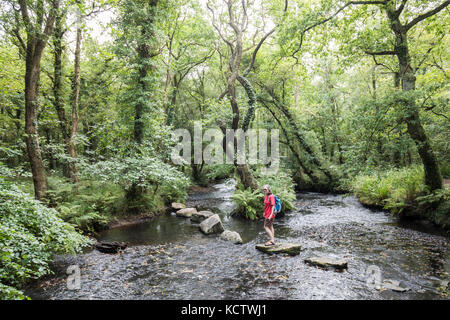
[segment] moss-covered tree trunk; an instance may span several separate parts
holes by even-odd
[[[407,125],[408,134],[412,138],[416,145],[424,167],[425,177],[425,183],[431,190],[442,189],[442,177],[440,173],[438,162],[422,124],[419,113],[419,109],[413,96],[408,100],[408,104],[405,111],[406,115],[404,119]],[[412,67],[407,36],[407,32],[411,26],[402,25],[399,19],[399,15],[394,12],[388,10],[387,15],[390,21],[390,25],[391,29],[395,35],[395,39],[394,52],[397,57],[399,64],[399,71],[402,82],[402,92],[409,92],[416,89],[416,79],[414,70]]]
[[[59,1],[52,1],[48,12],[45,13],[43,7],[31,8],[26,0],[20,0],[19,3],[22,20],[16,22],[25,26],[27,37],[26,44],[23,44],[26,55],[25,88],[25,122],[26,144],[33,177],[35,196],[38,200],[44,196],[47,190],[47,183],[46,174],[39,144],[37,125],[38,126],[37,110],[38,104],[37,100],[40,76],[40,68],[43,51],[47,43],[48,38],[52,34],[56,15],[60,5]],[[36,22],[33,22],[33,15],[37,16]],[[36,9],[36,13],[30,11]]]
[[[79,118],[78,115],[79,95],[80,87],[80,69],[81,47],[82,36],[81,23],[82,17],[80,8],[79,7],[81,2],[77,1],[78,8],[77,9],[77,14],[76,43],[74,65],[73,89],[72,112],[72,121],[71,134],[68,145],[68,150],[71,160],[69,167],[70,171],[70,176],[73,182],[76,183],[78,182],[78,169],[76,165],[75,160],[77,158],[76,143],[76,137],[78,133]]]
[[[62,98],[63,97],[62,88],[62,66],[63,42],[64,29],[63,26],[63,13],[61,12],[56,16],[54,29],[53,42],[54,68],[53,81],[53,85],[52,89],[54,98],[53,97],[53,102],[57,115],[60,129],[65,148],[65,152],[69,155],[68,147],[69,139],[70,139],[67,126],[67,121]],[[70,178],[69,165],[65,163],[63,165],[63,173],[65,177]]]

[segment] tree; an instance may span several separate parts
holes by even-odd
[[[425,175],[425,183],[431,190],[442,189],[442,180],[437,159],[432,149],[431,144],[422,124],[419,113],[419,109],[414,96],[407,94],[416,90],[416,78],[415,73],[417,69],[413,66],[408,41],[408,32],[419,23],[437,14],[449,5],[450,1],[444,1],[437,5],[435,1],[429,2],[426,7],[428,10],[421,14],[417,15],[412,19],[408,18],[414,11],[407,13],[407,18],[401,19],[401,16],[404,12],[409,0],[404,0],[397,6],[395,1],[385,0],[387,1],[367,1],[367,3],[355,1],[354,4],[377,4],[386,15],[389,27],[394,36],[394,42],[391,48],[387,47],[382,50],[377,48],[373,49],[366,49],[365,52],[373,57],[391,55],[396,57],[398,61],[399,71],[399,76],[401,80],[402,90],[405,94],[401,103],[404,107],[405,115],[403,120],[407,125],[408,134],[416,144],[418,151],[424,167]],[[428,9],[433,5],[433,9]]]
[[[241,1],[240,6],[240,10],[235,7],[235,1],[231,0],[225,0],[225,4],[228,18],[226,23],[231,29],[232,37],[224,33],[223,26],[217,20],[215,11],[212,9],[210,1],[206,4],[212,15],[212,23],[222,41],[226,44],[229,50],[228,65],[228,71],[226,77],[226,88],[219,98],[220,100],[227,94],[233,112],[232,127],[235,133],[239,128],[240,110],[237,100],[236,85],[236,79],[242,85],[249,99],[249,105],[248,112],[244,119],[242,128],[245,133],[254,114],[256,99],[256,94],[251,84],[246,77],[253,68],[259,50],[267,38],[276,31],[276,26],[264,34],[258,42],[255,41],[258,31],[253,38],[253,44],[244,49],[244,40],[245,34],[249,26],[249,17],[248,12],[254,11],[250,6],[249,2]],[[233,158],[237,172],[244,187],[254,190],[258,188],[256,180],[246,164],[238,164],[236,157]],[[243,53],[253,49],[250,60],[245,69],[243,67]],[[236,136],[234,139],[234,156],[237,151]],[[287,11],[287,1],[285,1],[283,13]],[[263,22],[263,25],[259,31],[265,31],[265,26]],[[227,152],[226,147],[226,143],[223,143],[224,152]],[[262,14],[264,15],[264,9]],[[223,54],[219,52],[223,57]]]
[[[78,182],[78,171],[76,165],[74,161],[77,158],[76,143],[75,141],[78,130],[79,119],[78,118],[78,106],[79,102],[80,82],[80,63],[81,53],[82,31],[82,25],[81,2],[82,1],[78,0],[76,2],[77,9],[76,10],[76,41],[75,52],[74,65],[73,88],[72,113],[72,122],[71,133],[68,145],[68,152],[71,158],[72,158],[69,166],[70,170],[70,175],[73,181],[76,183]]]
[[[37,116],[38,100],[37,102],[40,74],[40,66],[43,52],[49,38],[53,31],[55,19],[58,13],[60,2],[59,0],[45,1],[35,1],[31,2],[23,0],[18,0],[18,8],[16,2],[10,2],[15,13],[15,17],[17,25],[23,25],[25,29],[26,39],[23,39],[18,31],[16,36],[25,54],[26,64],[25,79],[25,127],[27,151],[32,171],[35,194],[36,199],[41,199],[47,190],[47,180],[39,143]]]
[[[422,124],[419,113],[419,109],[414,94],[416,87],[416,80],[415,73],[417,69],[413,67],[408,40],[408,33],[419,23],[431,18],[443,10],[449,5],[450,1],[427,1],[426,4],[411,2],[407,0],[385,0],[383,1],[347,1],[342,5],[340,1],[324,3],[324,9],[312,14],[313,19],[306,19],[300,22],[299,40],[291,51],[291,56],[298,60],[296,55],[302,47],[306,33],[311,30],[332,20],[347,9],[353,7],[361,7],[375,6],[379,8],[387,18],[385,32],[377,33],[378,37],[374,37],[374,32],[367,37],[367,32],[361,36],[356,41],[348,38],[349,43],[357,42],[362,43],[363,51],[367,54],[373,56],[376,62],[376,57],[385,56],[395,56],[398,61],[398,74],[396,79],[401,80],[403,95],[397,102],[402,105],[405,113],[403,120],[406,123],[409,135],[416,145],[425,171],[425,183],[432,190],[442,188],[442,179],[437,160]],[[358,35],[359,27],[355,27],[352,33],[348,32],[350,23],[346,18],[343,33],[341,28],[339,32],[343,38]],[[367,13],[356,11],[354,15],[356,20],[363,16],[368,17]],[[422,10],[425,12],[420,14],[415,13]],[[393,37],[391,46],[391,33]],[[298,34],[297,30],[294,35]]]

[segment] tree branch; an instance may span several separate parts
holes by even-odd
[[[406,30],[407,31],[418,23],[427,18],[436,14],[445,8],[450,4],[450,0],[447,0],[434,9],[427,12],[417,17],[410,22],[406,24],[405,28]]]
[[[394,17],[399,17],[403,10],[408,0],[402,0],[402,2],[398,9],[394,11]]]
[[[368,51],[364,51],[366,54],[374,56],[387,55],[394,55],[397,53],[394,51],[384,51],[374,52]]]
[[[301,49],[303,42],[304,37],[306,33],[307,32],[312,29],[329,21],[339,14],[342,11],[346,8],[352,5],[367,5],[371,4],[375,5],[378,4],[385,5],[390,0],[386,0],[384,1],[351,1],[347,3],[341,7],[333,14],[327,18],[326,18],[315,23],[303,30],[300,36],[300,43],[296,50],[295,50],[291,56],[298,60],[295,56],[296,53],[301,50]]]

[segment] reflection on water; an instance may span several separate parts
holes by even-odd
[[[269,256],[255,250],[254,245],[267,239],[261,222],[253,222],[228,217],[234,207],[231,197],[236,181],[228,180],[214,186],[214,191],[193,193],[189,197],[186,205],[217,212],[221,217],[225,228],[239,232],[245,244],[237,245],[221,240],[216,236],[206,236],[198,231],[198,226],[187,219],[170,214],[145,223],[108,230],[100,235],[100,240],[129,242],[130,246],[122,254],[112,255],[103,254],[95,250],[78,256],[58,256],[55,261],[56,276],[34,283],[26,292],[33,298],[44,299],[440,299],[436,288],[449,274],[449,238],[398,226],[392,218],[384,213],[366,209],[355,198],[313,193],[298,194],[295,210],[276,220],[274,225],[276,238],[280,241],[300,242],[305,249],[298,256],[290,257],[281,255]],[[371,265],[379,266],[383,279],[393,279],[412,289],[405,293],[368,289],[366,270]],[[319,255],[343,258],[348,261],[348,270],[340,273],[307,266],[302,260],[311,255]],[[77,263],[81,268],[81,290],[67,290],[65,283],[65,267]]]

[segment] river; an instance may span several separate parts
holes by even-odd
[[[228,217],[234,206],[231,198],[236,182],[230,179],[212,186],[207,192],[198,191],[189,195],[186,205],[218,212],[226,229],[240,232],[244,243],[237,246],[214,235],[206,236],[188,219],[169,214],[144,223],[107,230],[99,235],[99,241],[126,241],[130,245],[122,253],[114,255],[105,254],[92,250],[76,256],[58,255],[53,264],[55,274],[39,280],[29,286],[25,292],[33,299],[447,299],[439,294],[438,287],[447,285],[450,272],[450,238],[444,234],[421,230],[416,227],[399,225],[393,217],[384,212],[365,208],[353,197],[315,193],[299,193],[295,202],[296,209],[277,219],[274,224],[276,241],[281,242],[299,242],[304,249],[298,256],[268,255],[255,250],[255,244],[267,241],[262,221],[254,222]],[[304,259],[311,256],[321,256],[342,258],[348,261],[348,269],[344,271],[325,270],[305,264]],[[378,290],[367,284],[370,270],[377,270],[381,280],[388,279],[399,281],[401,286],[411,288],[406,293],[389,290]],[[67,288],[67,269],[68,265],[78,265],[81,271],[80,289],[71,290]]]

